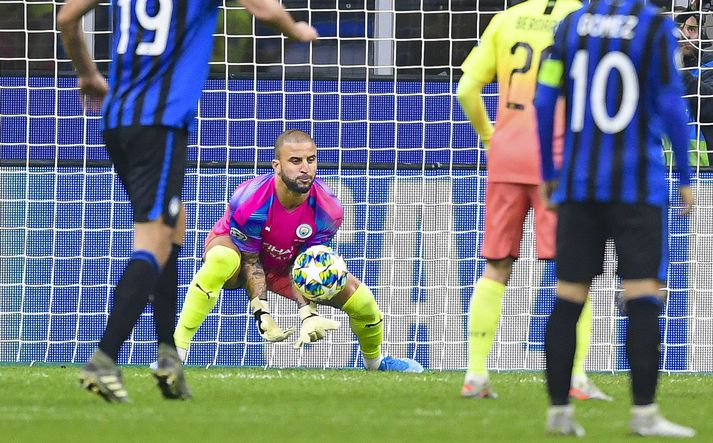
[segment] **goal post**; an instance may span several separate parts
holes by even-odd
[[[318,45],[294,44],[264,28],[231,3],[224,8],[216,31],[216,48],[190,140],[183,198],[188,212],[186,240],[179,259],[179,310],[190,280],[199,267],[203,241],[238,183],[268,170],[275,138],[285,129],[299,128],[313,135],[319,148],[320,173],[344,204],[346,217],[333,245],[346,259],[350,271],[371,287],[384,314],[384,354],[414,358],[433,370],[463,370],[467,365],[467,314],[474,284],[486,264],[478,254],[483,238],[487,169],[486,154],[454,97],[460,65],[493,13],[504,8],[504,1],[313,1],[283,1],[296,17],[311,21],[323,36]],[[22,17],[16,26],[0,30],[0,40],[23,40],[22,50],[0,52],[0,302],[0,362],[85,362],[96,347],[111,308],[111,293],[131,253],[131,213],[127,197],[102,147],[100,117],[81,110],[76,83],[58,39],[55,2],[9,2],[0,11]],[[697,167],[694,183],[697,203],[691,218],[677,217],[676,174],[669,172],[673,207],[669,213],[670,261],[667,307],[660,320],[663,340],[661,368],[666,371],[713,372],[713,172]],[[258,334],[243,291],[225,291],[194,339],[188,364],[281,367],[349,368],[361,365],[356,341],[344,313],[321,306],[320,314],[343,322],[327,339],[296,352],[290,342],[266,344]],[[487,365],[494,370],[543,370],[544,325],[554,300],[555,279],[552,264],[535,260],[532,221],[528,216],[521,252],[504,299],[501,324]],[[587,369],[613,372],[627,369],[623,336],[626,319],[615,304],[620,285],[614,275],[616,256],[609,247],[605,274],[597,279],[592,291],[593,333]],[[120,352],[120,363],[147,364],[155,358],[156,346],[150,305]],[[109,24],[108,5],[102,3],[85,26],[101,70],[107,68]],[[295,304],[270,293],[270,303],[278,325],[299,327]],[[485,90],[487,109],[493,117],[497,101],[495,84]],[[51,41],[46,53],[38,50],[38,38]]]

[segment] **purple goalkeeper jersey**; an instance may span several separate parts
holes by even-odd
[[[299,253],[310,246],[328,243],[336,233],[342,222],[343,210],[341,203],[322,179],[316,178],[309,192],[309,197],[296,208],[289,210],[283,207],[276,195],[274,173],[258,176],[242,183],[235,189],[224,214],[215,224],[209,237],[229,234],[233,242],[241,251],[249,253],[259,253],[262,265],[266,272],[285,272]]]

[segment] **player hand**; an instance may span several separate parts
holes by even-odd
[[[335,330],[339,328],[341,324],[340,322],[324,318],[318,315],[315,303],[310,303],[299,309],[299,313],[301,324],[299,336],[294,345],[295,350],[301,348],[303,344],[315,342],[324,338],[328,330]]]
[[[557,210],[557,205],[551,201],[551,197],[554,191],[558,186],[558,180],[552,180],[544,182],[540,186],[540,193],[541,197],[546,203],[548,210]]]
[[[93,72],[79,76],[78,84],[80,91],[80,95],[83,106],[87,109],[98,111],[101,107],[104,98],[108,91],[108,85],[106,80],[102,74],[95,70]]]
[[[692,189],[690,186],[679,186],[679,193],[684,207],[680,210],[679,215],[684,216],[690,214],[692,207],[694,203],[694,197]]]
[[[289,328],[284,330],[278,326],[271,315],[267,301],[256,297],[250,301],[251,310],[256,320],[260,334],[266,340],[270,342],[279,342],[284,340],[291,336],[294,332],[294,328]]]
[[[301,42],[308,42],[316,40],[319,36],[317,30],[305,22],[301,21],[295,23],[293,30],[289,36],[289,37]]]

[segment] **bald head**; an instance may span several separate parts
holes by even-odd
[[[280,155],[282,147],[286,144],[291,143],[310,143],[315,146],[315,143],[311,136],[305,132],[297,129],[292,129],[284,132],[276,139],[274,146],[274,159],[280,159]]]

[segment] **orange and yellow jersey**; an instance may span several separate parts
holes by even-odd
[[[481,38],[480,45],[473,49],[462,65],[462,71],[484,85],[497,78],[499,90],[499,101],[494,133],[489,141],[488,160],[488,180],[495,182],[534,184],[541,183],[540,158],[535,112],[533,102],[540,63],[547,55],[553,44],[555,25],[570,13],[580,8],[582,4],[577,0],[529,0],[497,14],[491,21]],[[561,153],[564,126],[563,111],[560,103],[555,124],[555,152]]]

